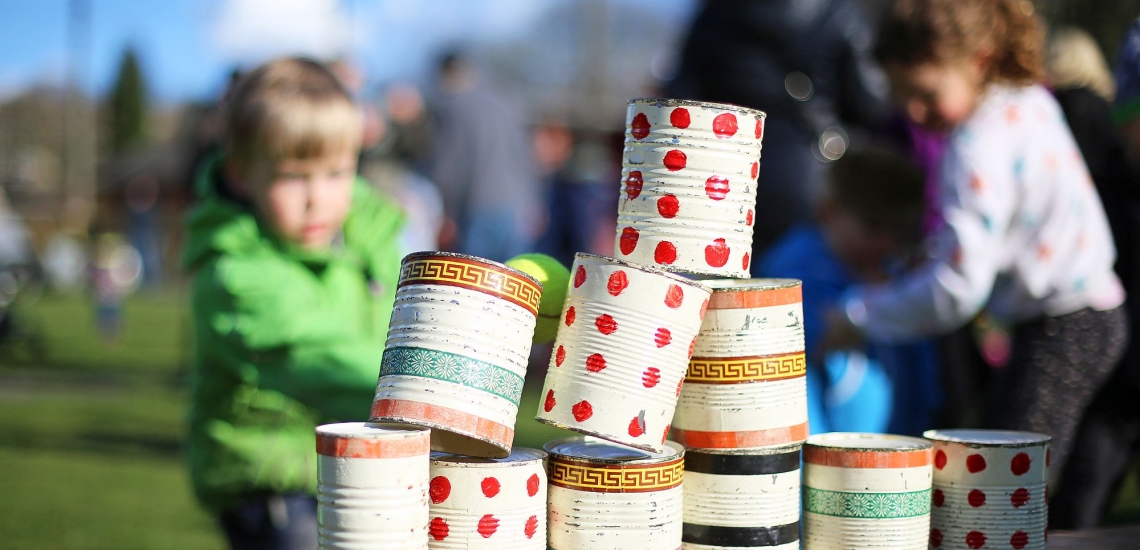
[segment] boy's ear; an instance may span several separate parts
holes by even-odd
[[[224,182],[235,195],[244,198],[249,198],[251,195],[250,187],[244,171],[240,169],[233,160],[227,158],[223,164],[223,170]]]

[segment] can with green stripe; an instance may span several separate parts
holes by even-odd
[[[930,520],[932,478],[932,444],[924,439],[881,434],[847,433],[829,433],[810,437],[803,448],[803,547],[807,550],[874,548],[911,549],[927,549]]]

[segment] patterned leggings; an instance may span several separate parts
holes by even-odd
[[[1085,309],[1069,314],[1026,322],[1015,327],[1013,337],[1013,353],[1009,364],[997,373],[989,395],[985,427],[1036,432],[1051,435],[1051,473],[1055,476],[1061,472],[1070,453],[1072,442],[1082,417],[1096,393],[1108,379],[1120,360],[1128,342],[1129,326],[1125,308],[1119,307],[1109,311]]]

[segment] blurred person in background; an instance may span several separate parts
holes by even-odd
[[[1115,85],[1102,52],[1092,37],[1075,27],[1054,30],[1050,42],[1048,64],[1048,78],[1101,198],[1112,232],[1117,251],[1116,271],[1130,297],[1126,304],[1131,320],[1140,319],[1140,270],[1136,238],[1140,233],[1140,178],[1128,158],[1124,142],[1112,119],[1111,106],[1115,93]],[[1087,529],[1101,524],[1124,478],[1140,439],[1140,380],[1140,339],[1136,338],[1137,323],[1133,323],[1131,341],[1120,366],[1094,399],[1083,419],[1073,446],[1073,453],[1062,474],[1059,489],[1050,503],[1050,527],[1060,529]]]
[[[447,219],[441,240],[444,248],[493,260],[502,261],[532,249],[546,225],[545,191],[536,172],[524,112],[518,106],[483,82],[471,61],[462,54],[453,52],[443,56],[438,67],[439,95],[434,106],[436,118],[433,153],[428,175],[441,191]]]
[[[858,5],[848,0],[713,0],[705,2],[692,24],[680,55],[679,72],[665,88],[669,97],[735,104],[767,111],[756,203],[771,206],[755,222],[752,257],[758,258],[791,225],[810,221],[812,214],[811,197],[825,182],[826,163],[841,156],[851,142],[858,139],[859,127],[881,127],[891,115],[886,80],[870,54],[874,35]]]

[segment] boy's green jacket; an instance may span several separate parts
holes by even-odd
[[[272,237],[247,207],[219,192],[217,172],[220,162],[214,161],[203,170],[196,183],[200,201],[188,219],[189,236],[182,264],[193,273],[192,305],[195,345],[189,452],[192,482],[198,499],[215,512],[262,493],[316,493],[315,427],[325,422],[366,420],[377,380],[400,267],[399,237],[404,218],[399,208],[376,194],[361,180],[356,182],[352,206],[343,230],[343,245],[321,253],[301,251]]]

